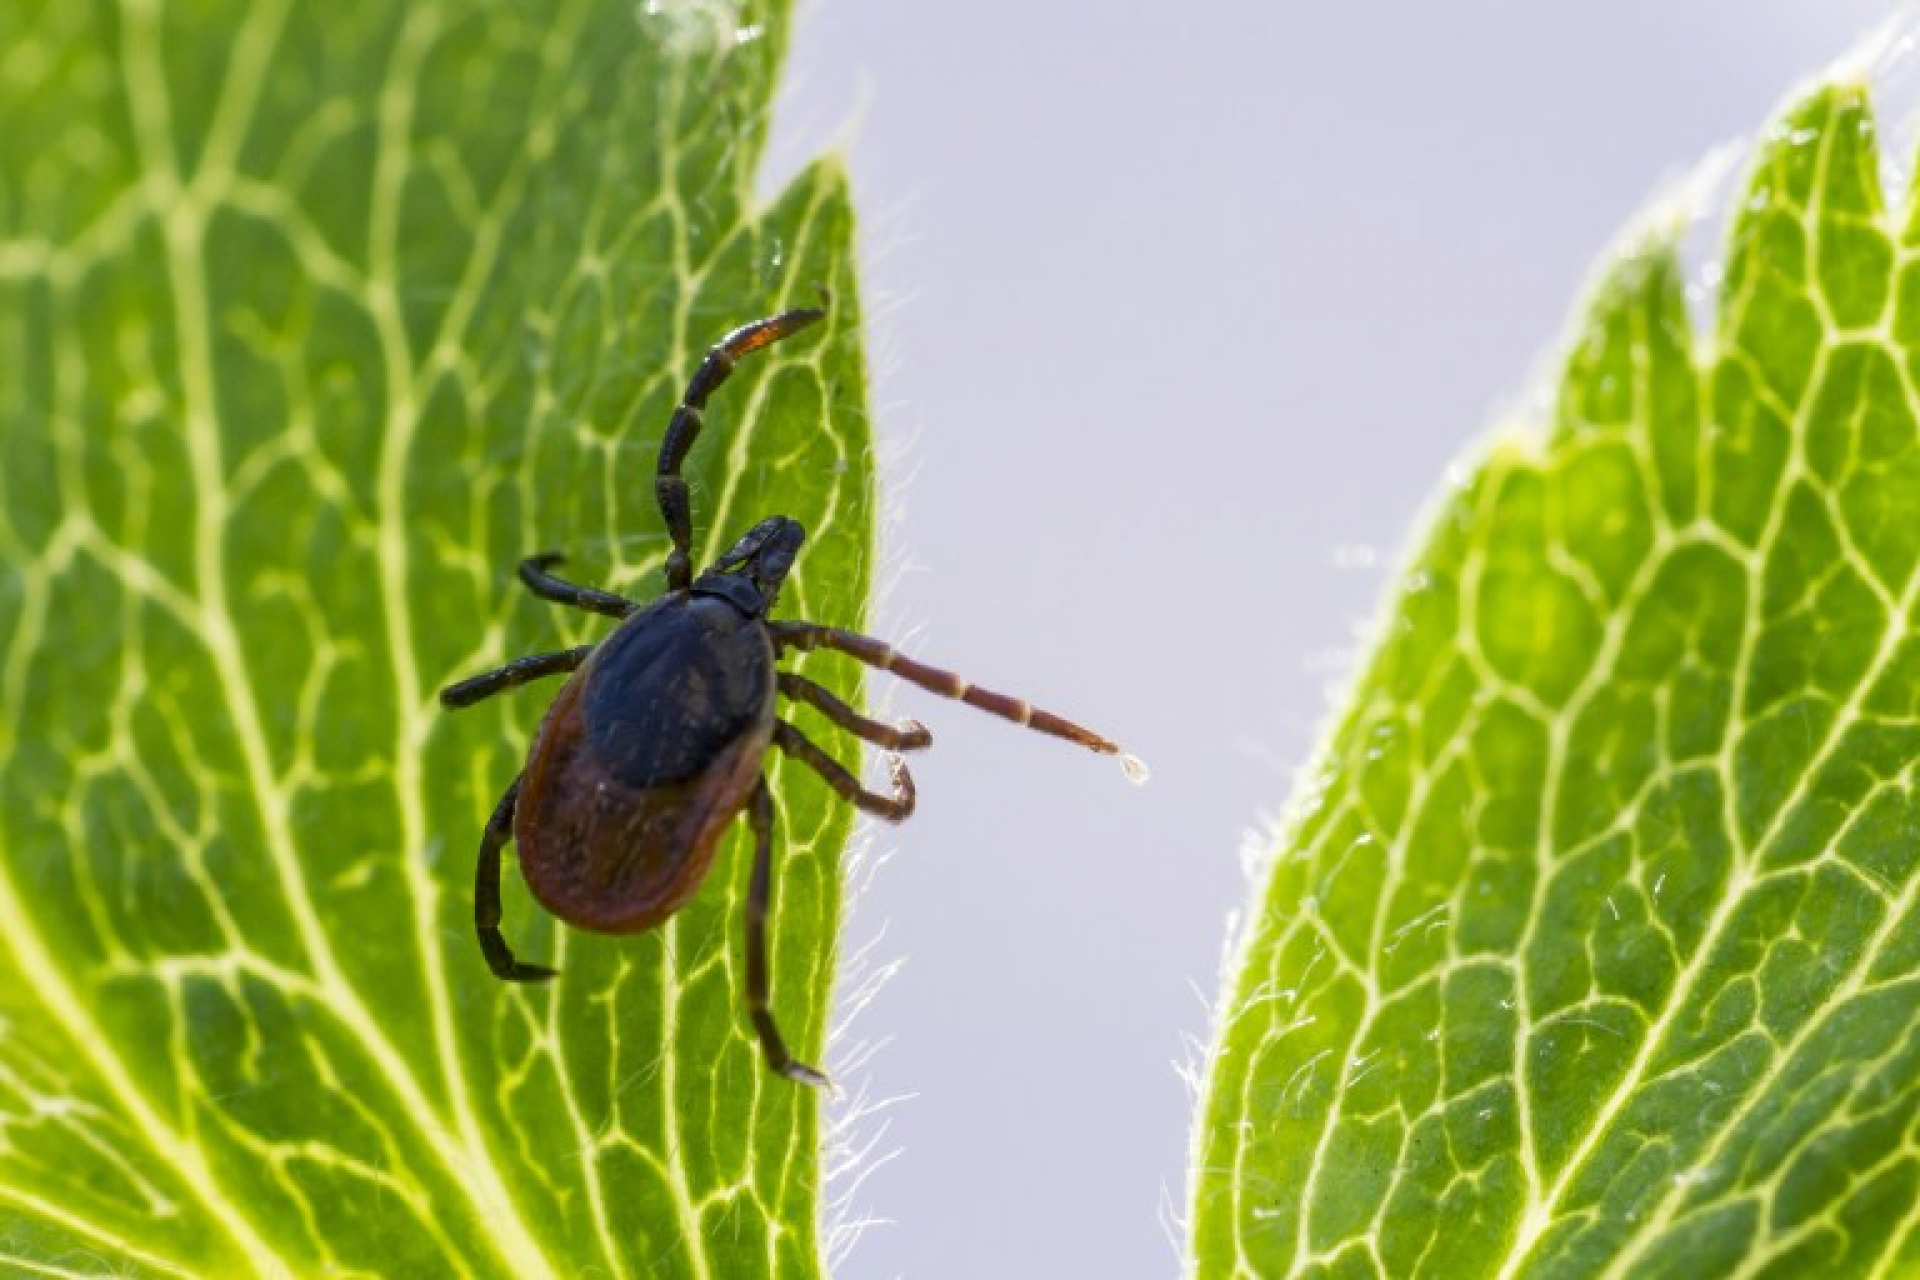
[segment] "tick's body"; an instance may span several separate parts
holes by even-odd
[[[513,830],[523,870],[534,897],[557,917],[598,932],[627,933],[648,929],[674,913],[701,884],[722,834],[753,792],[775,726],[773,653],[764,628],[724,600],[678,591],[632,616],[600,645],[560,691],[530,750]]]
[[[507,790],[486,829],[476,867],[475,920],[481,947],[494,974],[509,981],[542,981],[555,971],[516,960],[500,931],[500,853],[511,837],[531,893],[553,915],[580,928],[617,935],[645,930],[670,917],[697,890],[732,819],[745,810],[756,841],[747,908],[746,986],[751,1017],[768,1063],[791,1079],[820,1085],[826,1078],[789,1055],[769,1011],[764,923],[770,901],[773,803],[760,771],[769,748],[777,747],[813,769],[841,796],[874,815],[898,822],[912,813],[915,793],[904,765],[894,757],[892,795],[875,794],[775,713],[778,694],[806,703],[858,737],[895,752],[926,747],[931,736],[916,723],[893,726],[867,719],[811,680],[775,667],[785,649],[832,648],[934,691],[1103,753],[1118,754],[1116,745],[1059,717],[901,656],[877,640],[813,623],[769,621],[768,614],[805,535],[798,523],[776,515],[757,525],[694,581],[688,552],[691,528],[681,464],[699,430],[706,397],[726,379],[737,359],[822,318],[819,311],[795,311],[744,326],[711,350],[692,379],[663,441],[655,487],[673,545],[667,560],[668,593],[649,606],[551,577],[558,554],[535,555],[520,565],[521,580],[542,598],[622,619],[600,645],[528,657],[442,690],[445,706],[462,707],[532,679],[571,672],[535,736],[523,773]]]

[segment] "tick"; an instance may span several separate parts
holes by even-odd
[[[518,565],[519,579],[539,598],[621,620],[601,643],[525,657],[442,690],[442,705],[458,709],[542,677],[570,674],[535,735],[523,770],[506,791],[485,827],[476,864],[474,915],[480,948],[494,976],[510,982],[544,982],[557,971],[516,959],[501,932],[501,852],[511,839],[530,892],[548,912],[578,929],[624,935],[657,926],[684,905],[704,880],[727,826],[744,810],[756,844],[746,909],[746,1001],[759,1044],[771,1069],[791,1080],[820,1087],[828,1078],[791,1056],[770,1012],[765,925],[772,895],[774,802],[761,768],[773,748],[812,769],[839,796],[879,819],[902,822],[916,806],[912,779],[899,755],[891,755],[892,794],[877,794],[775,712],[778,697],[807,704],[850,733],[893,754],[925,748],[932,736],[916,721],[891,725],[865,717],[821,685],[776,665],[787,652],[832,649],[927,689],[1120,760],[1137,781],[1145,771],[1113,742],[1049,712],[910,659],[878,640],[823,624],[768,617],[805,536],[797,521],[778,515],[760,521],[696,578],[692,572],[690,498],[680,467],[702,428],[705,405],[743,357],[817,323],[825,311],[803,308],[736,328],[705,355],[669,421],[658,459],[654,489],[670,538],[666,594],[647,605],[555,577],[558,552],[533,555]]]

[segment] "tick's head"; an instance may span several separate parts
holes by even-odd
[[[770,612],[806,534],[799,522],[776,515],[760,522],[701,574],[691,588],[696,594],[724,597],[748,615],[762,618]]]

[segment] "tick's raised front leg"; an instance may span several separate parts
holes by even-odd
[[[680,470],[703,425],[703,413],[709,396],[729,378],[739,359],[820,321],[826,313],[820,309],[799,309],[743,325],[728,334],[708,352],[690,380],[664,434],[656,468],[656,495],[671,542],[666,567],[668,589],[682,590],[691,583],[691,521],[687,484]]]
[[[474,902],[475,925],[480,946],[492,972],[502,980],[518,982],[544,981],[555,976],[557,971],[548,967],[521,962],[514,957],[498,927],[501,919],[500,883],[501,875],[501,850],[512,836],[512,824],[521,780],[517,778],[503,796],[489,822],[482,840],[476,867]]]
[[[770,1010],[770,977],[767,957],[766,922],[771,903],[773,801],[764,778],[758,781],[748,805],[748,818],[756,845],[746,909],[746,995],[750,1015],[765,1058],[772,1069],[790,1080],[816,1087],[831,1088],[830,1078],[816,1069],[791,1057]]]

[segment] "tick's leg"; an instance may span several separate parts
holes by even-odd
[[[1119,756],[1130,777],[1143,782],[1146,769],[1117,744],[1055,714],[1032,706],[1021,699],[973,686],[957,674],[917,662],[875,638],[819,624],[793,621],[768,623],[777,650],[825,648],[846,654],[868,665],[885,670],[933,692],[950,697],[1035,730],[1073,742],[1098,753]]]
[[[501,875],[501,850],[511,837],[513,817],[521,780],[517,778],[503,796],[487,825],[477,861],[474,897],[475,924],[480,946],[494,975],[506,981],[521,982],[542,981],[554,977],[557,971],[547,967],[520,962],[513,955],[498,927],[501,919],[500,885]]]
[[[702,414],[709,396],[728,379],[739,359],[811,325],[825,317],[824,309],[801,309],[753,322],[732,331],[709,351],[690,380],[664,434],[656,471],[656,494],[672,544],[666,566],[668,589],[685,589],[691,581],[690,541],[691,525],[687,486],[679,471],[703,424]]]
[[[856,777],[784,720],[775,722],[773,744],[818,773],[836,793],[865,812],[892,822],[901,822],[912,815],[916,803],[916,790],[906,766],[897,756],[890,760],[894,792],[891,797],[864,790]]]
[[[459,682],[442,690],[439,695],[443,708],[454,709],[466,707],[499,693],[543,677],[571,672],[579,667],[595,646],[590,645],[570,650],[533,655],[512,661],[497,669]]]
[[[773,1070],[790,1080],[818,1087],[831,1087],[827,1075],[793,1058],[786,1047],[770,1011],[766,931],[766,918],[770,908],[773,802],[763,777],[757,784],[748,806],[748,817],[756,845],[746,910],[746,987],[749,1012],[764,1055]]]
[[[825,688],[793,672],[780,672],[777,678],[780,692],[792,699],[815,707],[834,723],[861,738],[892,751],[918,750],[930,746],[932,741],[930,731],[916,721],[908,720],[897,726],[871,719],[860,714]]]
[[[625,618],[640,607],[621,596],[566,582],[551,575],[547,570],[565,560],[563,553],[549,551],[528,557],[519,564],[518,573],[523,583],[539,598],[616,618]]]

